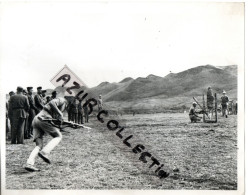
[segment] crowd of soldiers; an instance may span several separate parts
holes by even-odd
[[[209,119],[212,119],[214,110],[214,96],[211,87],[208,87],[207,96],[207,113],[209,117]],[[228,97],[226,94],[225,90],[223,90],[222,95],[220,99],[220,104],[222,113],[222,117],[224,117],[228,118],[229,109],[228,104],[230,102]],[[197,115],[197,113],[196,109],[197,103],[195,102],[193,102],[192,106],[189,111],[189,117],[191,121],[192,122],[196,122],[201,120],[201,117]],[[237,100],[235,104],[234,103],[233,113],[236,114],[237,114],[238,107],[237,104]],[[232,102],[233,104],[233,101]]]
[[[10,97],[6,104],[6,132],[7,138],[11,140],[11,144],[24,144],[24,139],[28,139],[32,138],[33,134],[32,122],[34,118],[43,108],[49,102],[57,97],[57,92],[55,91],[52,92],[51,96],[46,95],[47,90],[42,90],[42,87],[37,87],[37,94],[33,96],[33,87],[27,87],[27,91],[21,87],[17,87],[16,94],[12,91],[8,93]],[[73,121],[73,122],[81,124],[89,122],[89,116],[88,111],[87,100],[86,98],[85,102],[79,101],[74,97],[70,102],[67,109],[68,115],[68,121]],[[98,101],[98,107],[100,111],[102,108],[102,99],[100,94]],[[57,117],[55,113],[51,115],[55,118]],[[85,118],[85,121],[82,119]]]

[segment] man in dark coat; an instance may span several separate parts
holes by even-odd
[[[42,110],[44,106],[42,94],[42,87],[38,87],[37,89],[37,93],[34,98],[35,105],[38,110],[39,111],[35,114],[37,114]]]
[[[85,103],[83,105],[84,114],[85,118],[85,123],[88,123],[89,116],[88,111],[88,98]]]
[[[24,125],[25,119],[27,116],[27,112],[28,112],[30,107],[29,104],[27,97],[23,95],[23,89],[22,87],[18,87],[17,90],[17,94],[10,97],[9,106],[9,117],[10,117],[12,121],[11,134],[11,144],[23,144],[24,142]]]
[[[74,98],[70,106],[71,110],[70,109],[71,113],[71,120],[76,123],[78,123],[78,105],[79,101],[75,98]]]
[[[51,100],[56,98],[57,94],[57,92],[55,91],[52,92]]]
[[[34,98],[32,92],[33,94],[33,87],[27,87],[28,94],[27,95],[29,101],[30,107],[29,113],[28,124],[28,138],[31,138],[33,133],[33,131],[32,122],[36,114],[37,113],[39,112],[38,108],[35,105]]]
[[[24,139],[29,139],[30,138],[28,134],[28,123],[29,115],[29,111],[25,114],[27,114],[25,119],[24,126]],[[24,88],[23,90],[23,95],[28,98],[28,97],[27,94],[28,94],[26,90]],[[28,102],[30,106],[29,100],[29,98],[28,101]]]
[[[84,123],[83,120],[83,113],[82,100],[79,100],[78,109],[78,122],[79,124],[83,124]]]
[[[6,138],[9,139],[11,138],[11,133],[10,128],[11,130],[11,124],[12,122],[10,117],[9,116],[9,99],[6,103]],[[9,93],[9,97],[13,96],[14,95],[16,94],[12,91],[10,92]]]

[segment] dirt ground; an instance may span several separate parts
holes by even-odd
[[[7,140],[6,149],[6,188],[9,189],[188,189],[221,190],[233,190],[237,189],[237,115],[230,115],[228,119],[220,117],[218,124],[194,123],[190,123],[187,114],[166,114],[148,114],[124,115],[111,119],[117,119],[121,125],[126,127],[122,132],[123,138],[122,140],[116,135],[116,131],[107,130],[106,125],[107,119],[105,119],[105,123],[101,123],[91,116],[89,126],[93,128],[91,130],[67,128],[63,135],[63,140],[55,149],[51,154],[52,164],[47,164],[37,157],[36,165],[42,171],[32,173],[28,172],[23,168],[30,153],[35,145],[31,140],[25,140],[25,145],[11,145]],[[141,144],[145,146],[145,151],[149,151],[155,158],[159,160],[160,164],[164,164],[163,170],[170,172],[170,176],[161,180],[155,172],[156,167],[148,168],[152,163],[151,159],[147,158],[148,163],[144,163],[139,160],[140,154],[133,154],[132,149],[136,144]],[[133,136],[129,141],[132,147],[127,147],[123,142],[123,139],[132,134]],[[46,143],[52,137],[46,136],[44,142]]]

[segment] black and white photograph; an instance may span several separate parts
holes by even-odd
[[[90,194],[94,193],[163,194],[244,194],[244,142],[245,126],[244,122],[245,16],[245,2],[137,1],[0,1],[0,56],[1,130],[1,195],[22,194]]]

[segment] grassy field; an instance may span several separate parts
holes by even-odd
[[[139,154],[134,154],[130,148],[123,144],[121,139],[115,135],[115,131],[111,131],[107,130],[106,125],[107,119],[104,124],[97,121],[95,117],[91,117],[89,125],[93,130],[75,129],[67,128],[63,135],[63,140],[59,145],[51,154],[52,164],[48,165],[37,156],[36,166],[42,171],[33,173],[27,172],[23,167],[28,157],[34,146],[33,140],[26,140],[24,145],[11,145],[8,141],[6,145],[6,188],[9,189],[180,189],[231,190],[237,189],[237,116],[232,115],[227,118],[220,118],[218,124],[194,123],[190,123],[187,114],[179,113],[177,114],[153,114],[127,115],[119,116],[118,122],[126,127],[122,134],[125,137],[133,134],[133,138],[130,141],[132,147],[139,143],[144,145],[148,151],[164,165],[163,170],[170,172],[170,176],[164,179],[160,179],[154,172],[155,168],[148,169],[152,161],[148,158],[148,163],[144,163],[139,160]],[[46,142],[51,139],[48,135],[44,140]]]

